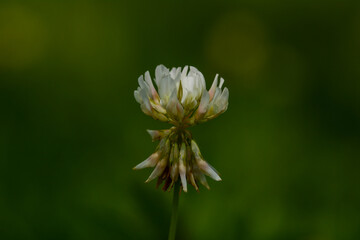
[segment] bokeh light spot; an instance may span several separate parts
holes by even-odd
[[[46,30],[40,18],[31,10],[20,5],[9,5],[0,7],[0,66],[4,68],[15,69],[21,69],[25,67],[33,65],[43,57],[46,40]]]
[[[268,50],[266,44],[264,27],[260,19],[253,15],[247,12],[235,12],[224,16],[218,20],[210,32],[206,46],[206,53],[210,62],[221,72],[226,72],[235,76],[241,77],[241,79],[246,79],[246,81],[253,80],[262,69],[267,58]]]

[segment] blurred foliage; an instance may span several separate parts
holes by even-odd
[[[221,172],[223,182],[210,181],[211,191],[190,192],[181,196],[178,239],[311,240],[360,240],[360,192],[359,188],[360,152],[360,6],[358,1],[339,0],[207,1],[109,1],[10,1],[2,0],[0,6],[0,239],[103,239],[166,239],[170,216],[171,194],[155,190],[155,183],[143,184],[150,170],[135,172],[130,169],[153,152],[155,148],[145,130],[169,127],[145,116],[133,98],[138,76],[148,70],[153,74],[156,65],[162,63],[169,67],[194,65],[204,74],[209,87],[216,73],[220,73],[230,91],[229,109],[222,117],[191,129],[206,159]]]

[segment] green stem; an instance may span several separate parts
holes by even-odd
[[[170,227],[168,240],[175,240],[176,232],[177,221],[178,215],[178,210],[180,191],[180,180],[178,180],[175,184],[174,188],[173,199],[172,213]]]

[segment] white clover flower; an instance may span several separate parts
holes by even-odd
[[[174,68],[170,70],[163,65],[156,66],[154,83],[156,83],[157,89],[155,87],[148,71],[138,79],[139,87],[134,93],[135,98],[144,113],[158,120],[170,123],[175,126],[167,130],[147,130],[154,141],[160,141],[156,151],[147,159],[133,168],[140,169],[148,167],[155,167],[154,171],[150,175],[146,182],[158,178],[158,185],[165,181],[164,190],[170,189],[176,181],[180,178],[183,190],[187,192],[187,182],[189,182],[198,190],[198,182],[208,188],[209,186],[204,175],[205,174],[217,181],[221,180],[217,172],[204,160],[196,143],[192,138],[191,134],[186,128],[199,123],[205,122],[218,116],[227,110],[229,93],[227,88],[221,89],[225,79],[221,78],[218,85],[218,75],[216,75],[213,83],[208,92],[206,89],[206,83],[204,77],[201,72],[194,67]]]
[[[220,79],[220,83],[218,85],[218,74],[215,79],[209,91],[206,90],[206,85],[204,77],[201,72],[194,67],[190,67],[190,71],[186,65],[181,71],[181,68],[173,68],[170,70],[162,65],[158,65],[155,71],[155,81],[158,91],[155,88],[149,72],[145,72],[145,79],[143,75],[138,78],[139,85],[138,89],[134,92],[135,99],[140,105],[143,112],[155,119],[174,124],[176,126],[183,126],[187,127],[216,117],[227,110],[229,93],[227,88],[221,89],[224,82],[223,78]]]

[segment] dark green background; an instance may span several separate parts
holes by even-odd
[[[172,195],[155,189],[155,183],[143,184],[151,170],[134,171],[130,169],[151,154],[155,147],[144,129],[162,129],[170,126],[144,115],[133,97],[139,75],[149,69],[153,76],[156,65],[163,63],[168,67],[193,65],[203,73],[209,88],[216,73],[221,75],[230,91],[229,108],[221,117],[191,129],[205,157],[221,174],[223,182],[209,181],[212,190],[201,189],[197,194],[193,189],[181,195],[178,239],[311,240],[360,240],[360,83],[360,10],[358,1],[293,0],[193,1],[41,1],[0,1],[0,239],[44,239],[99,240],[118,239],[167,239]]]

